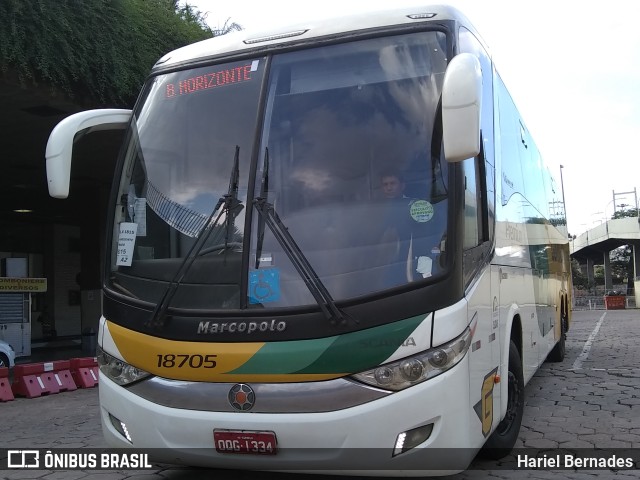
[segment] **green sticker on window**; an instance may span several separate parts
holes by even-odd
[[[410,204],[410,215],[415,222],[424,223],[430,221],[433,217],[434,213],[434,209],[432,204],[425,200],[417,200]]]

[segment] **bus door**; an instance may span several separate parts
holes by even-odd
[[[475,330],[470,351],[470,400],[478,420],[478,431],[485,440],[499,420],[500,404],[500,391],[495,382],[499,373],[500,357],[499,313],[498,306],[499,278],[494,266],[487,264],[488,252],[490,244],[486,222],[487,215],[482,212],[487,208],[483,198],[485,194],[483,170],[480,166],[480,156],[463,161],[463,169],[465,178],[464,263],[465,281],[469,285],[467,293],[469,322],[474,326]]]

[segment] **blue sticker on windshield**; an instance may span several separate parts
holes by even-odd
[[[257,270],[250,271],[249,276],[249,304],[258,304],[272,302],[276,301],[280,299],[280,273],[278,269],[272,268],[271,269]]]

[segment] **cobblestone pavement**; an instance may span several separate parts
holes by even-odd
[[[561,364],[545,363],[526,387],[526,407],[518,444],[519,448],[550,449],[587,448],[640,448],[640,310],[574,312],[573,323],[567,342],[567,357]],[[31,399],[20,398],[0,405],[0,448],[106,448],[100,431],[97,389],[88,389]],[[156,470],[136,471],[73,471],[11,470],[0,472],[0,479],[47,479],[147,480],[154,479],[179,480],[212,478],[241,480],[250,478],[256,480],[301,478],[303,475],[216,470],[196,470],[158,464]],[[474,461],[469,471],[445,478],[453,480],[525,478],[530,479],[640,479],[640,471],[578,470],[521,470],[514,472],[515,454],[500,461]],[[341,477],[303,476],[308,480]]]

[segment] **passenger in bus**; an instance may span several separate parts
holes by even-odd
[[[387,205],[384,222],[387,226],[380,243],[389,251],[389,245],[393,245],[394,253],[389,262],[389,271],[387,283],[398,285],[432,276],[438,272],[442,253],[444,249],[444,241],[446,226],[446,201],[440,201],[435,204],[428,200],[432,197],[429,191],[417,198],[409,198],[404,194],[406,186],[403,176],[399,172],[387,171],[381,175],[381,190],[385,199],[394,201]]]
[[[380,250],[380,257],[386,265],[382,279],[383,289],[404,284],[409,280],[407,272],[407,265],[410,241],[410,227],[407,214],[410,200],[405,194],[406,185],[403,175],[398,171],[391,168],[380,173],[380,189],[384,201],[381,205],[383,232],[379,242]]]
[[[382,172],[381,179],[381,188],[383,196],[388,199],[407,198],[404,196],[405,184],[404,179],[400,173],[392,170]]]

